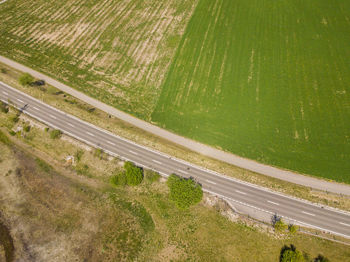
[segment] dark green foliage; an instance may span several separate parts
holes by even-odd
[[[0,102],[0,111],[6,114],[9,112],[9,108],[7,104],[6,104],[1,101]]]
[[[186,209],[195,204],[200,202],[203,196],[203,192],[201,186],[192,179],[181,178],[173,173],[168,179],[167,183],[170,190],[170,199],[175,202],[176,206],[180,209]]]
[[[80,149],[78,150],[77,151],[74,156],[77,163],[80,162],[81,159],[84,153],[84,151]]]
[[[52,167],[44,161],[42,159],[36,158],[35,161],[39,168],[43,171],[47,173],[49,173],[52,169]]]
[[[32,76],[28,73],[24,73],[20,76],[19,81],[19,82],[22,86],[26,86],[29,85],[34,81],[34,77]]]
[[[288,226],[288,229],[291,234],[295,234],[297,232],[298,228],[296,225],[292,225],[292,224]]]
[[[24,126],[23,130],[26,132],[29,132],[31,128],[31,126],[29,125],[25,125],[27,126]]]
[[[124,172],[120,172],[118,173],[111,178],[110,181],[113,185],[118,186],[125,186],[127,183],[126,173]]]
[[[314,260],[314,262],[330,262],[330,260],[322,255],[320,253]]]
[[[305,260],[303,254],[299,251],[295,249],[297,248],[293,245],[287,246],[286,245],[281,249],[280,258],[280,262],[304,262]]]
[[[0,130],[0,142],[6,145],[10,145],[11,143],[11,142],[7,136]]]
[[[136,166],[131,162],[127,161],[124,165],[125,171],[126,176],[127,184],[131,186],[139,185],[142,182],[143,178],[143,170],[140,168]]]
[[[4,68],[1,68],[0,71],[1,73],[6,74],[7,72],[8,71]]]
[[[15,136],[16,134],[16,132],[12,130],[10,130],[9,133],[11,136]]]
[[[159,173],[155,172],[151,170],[146,170],[145,173],[145,178],[148,182],[152,183],[154,182],[158,182],[160,178],[160,177]]]
[[[50,138],[53,139],[57,139],[61,137],[62,133],[60,130],[54,129],[56,130],[52,130],[50,133]]]
[[[44,130],[45,130],[46,133],[47,131],[48,133],[49,129],[47,126]]]

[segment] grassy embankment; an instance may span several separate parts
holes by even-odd
[[[335,261],[342,261],[350,257],[348,246],[309,236],[298,234],[290,236],[274,235],[268,230],[248,226],[239,221],[235,223],[220,215],[216,208],[206,206],[203,202],[185,211],[179,211],[169,199],[167,185],[162,182],[150,182],[147,170],[144,181],[139,187],[112,187],[108,180],[113,173],[122,171],[119,159],[110,159],[106,156],[100,157],[83,145],[64,136],[59,139],[50,139],[50,132],[45,131],[45,126],[22,115],[17,123],[13,122],[15,111],[11,110],[8,114],[0,113],[1,132],[0,137],[0,209],[2,216],[9,228],[15,245],[15,257],[27,260],[66,261],[84,260],[91,261],[103,260],[108,261],[170,261],[278,261],[280,249],[285,244],[294,243],[298,249],[314,257],[320,253]],[[75,155],[81,151],[79,162],[72,166],[64,160],[67,155]],[[31,126],[29,132],[23,131],[13,136],[7,134],[9,130],[15,130],[19,127]],[[87,166],[84,172],[79,172],[79,166]]]

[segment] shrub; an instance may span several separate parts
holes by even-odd
[[[8,71],[4,68],[1,68],[0,71],[1,73],[6,74],[7,72]]]
[[[9,133],[11,136],[15,136],[16,134],[16,132],[12,130],[10,130]]]
[[[280,258],[280,262],[304,262],[305,260],[304,256],[303,255],[300,251],[296,250],[296,248],[294,245],[286,246],[286,245],[281,249]]]
[[[31,128],[31,126],[30,125],[26,125],[23,129],[25,132],[29,132]]]
[[[170,199],[175,202],[175,205],[180,209],[186,209],[195,204],[200,202],[203,195],[202,187],[191,178],[190,179],[182,178],[172,173],[168,179],[167,183],[170,190]]]
[[[320,253],[314,260],[314,262],[330,262],[330,260],[322,255]]]
[[[288,229],[291,234],[295,234],[297,232],[298,228],[298,227],[292,224],[288,226]]]
[[[33,75],[32,77],[29,73],[25,73],[21,75],[19,79],[19,83],[23,86],[26,86],[31,84],[34,80]]]
[[[62,133],[60,130],[54,129],[56,130],[52,130],[50,133],[50,138],[53,139],[57,139],[61,137]]]
[[[48,133],[49,129],[47,126],[44,130],[45,130],[46,133],[47,131]]]
[[[102,149],[98,148],[96,150],[95,148],[94,155],[94,156],[100,159],[100,160],[104,159],[104,153]]]
[[[143,178],[143,170],[140,168],[136,166],[131,162],[127,161],[124,165],[126,178],[127,182],[128,185],[133,186],[138,185],[142,182]]]
[[[274,225],[275,231],[284,232],[288,227],[288,225],[284,223],[285,222],[281,219],[277,220],[279,221],[276,221]]]

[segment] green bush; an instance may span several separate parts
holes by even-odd
[[[6,74],[7,72],[8,71],[4,68],[1,68],[0,71],[1,73]]]
[[[12,130],[10,130],[9,133],[11,136],[15,136],[16,134],[16,132]]]
[[[291,225],[288,226],[288,229],[291,234],[295,234],[297,232],[298,228],[297,226],[291,224]]]
[[[31,128],[31,126],[29,125],[25,125],[27,126],[24,126],[23,130],[26,132],[29,132]]]
[[[47,131],[48,133],[49,129],[47,126],[44,130],[45,130],[46,133]]]
[[[167,183],[170,190],[170,199],[175,202],[176,206],[180,209],[186,209],[195,204],[200,202],[203,196],[203,192],[201,186],[192,179],[182,178],[172,173],[168,179]]]
[[[279,220],[275,222],[274,227],[276,231],[280,232],[284,232],[288,227],[288,225],[284,223],[285,222],[281,219],[279,219]]]
[[[25,86],[30,85],[33,81],[34,83],[34,80],[33,75],[32,77],[29,73],[25,73],[21,75],[19,79],[19,83],[23,86]]]
[[[303,255],[300,251],[296,250],[296,248],[294,245],[286,246],[286,245],[281,249],[280,258],[280,262],[304,262],[305,260],[304,256]]]
[[[314,262],[330,262],[330,260],[322,255],[320,253],[314,260]]]
[[[143,178],[143,170],[140,168],[136,166],[131,162],[127,161],[126,163],[125,161],[124,167],[126,176],[127,184],[131,186],[135,186],[140,184],[142,182]]]
[[[60,130],[54,129],[56,130],[52,130],[50,133],[50,138],[53,139],[57,139],[61,137],[62,133]]]

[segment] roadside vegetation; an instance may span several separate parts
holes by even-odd
[[[173,174],[168,177],[167,184],[170,191],[169,195],[171,199],[179,209],[187,209],[191,206],[200,202],[203,196],[203,192],[201,186],[197,183],[191,178],[183,178]]]
[[[1,218],[9,228],[15,245],[15,258],[21,257],[25,260],[64,261],[88,260],[93,261],[188,261],[278,261],[283,246],[293,243],[301,252],[309,254],[310,258],[317,257],[321,253],[332,261],[343,261],[350,256],[347,246],[302,234],[276,234],[271,229],[249,226],[242,219],[234,222],[223,216],[217,206],[209,206],[204,200],[198,203],[199,198],[194,197],[196,204],[184,209],[178,208],[175,201],[171,199],[171,188],[153,171],[143,170],[143,181],[136,186],[114,186],[109,183],[115,172],[124,172],[129,168],[134,175],[137,167],[130,163],[124,167],[125,163],[117,158],[99,158],[91,148],[63,135],[58,139],[50,139],[50,132],[45,131],[45,126],[21,114],[17,123],[10,121],[9,117],[17,112],[10,108],[8,114],[0,113],[0,142],[0,160],[0,206]],[[25,125],[31,125],[30,131],[13,136],[7,135],[8,131]],[[172,176],[176,183],[183,181],[186,188],[197,188],[199,186]],[[75,171],[77,166],[87,166],[89,175]],[[68,156],[73,156],[75,161],[69,161]]]
[[[6,70],[6,74],[0,73],[0,80],[43,101],[48,104],[82,119],[140,144],[190,162],[232,177],[256,184],[287,194],[306,199],[315,202],[336,207],[341,209],[350,210],[350,199],[344,196],[313,190],[276,179],[251,172],[204,156],[186,149],[168,141],[162,139],[117,119],[99,110],[91,111],[91,107],[75,98],[70,96],[51,86],[47,85],[41,87],[33,86],[21,86],[18,81],[21,73],[5,65],[0,64]],[[10,113],[11,118],[15,121],[18,120],[18,115],[14,113]],[[9,130],[13,135],[16,133],[12,130]],[[49,133],[49,128],[44,128]]]

